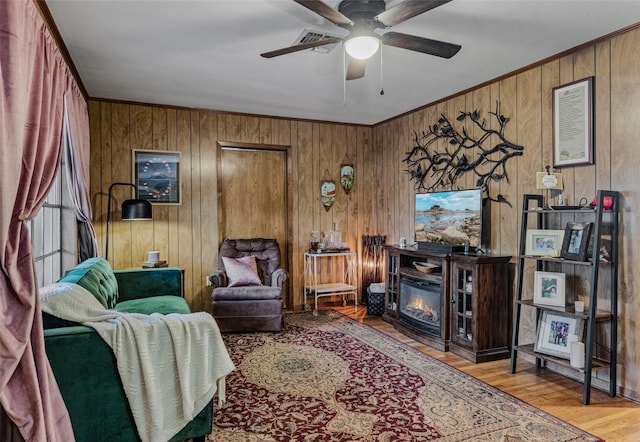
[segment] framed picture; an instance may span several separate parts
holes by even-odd
[[[345,192],[345,193],[349,194],[353,186],[354,182],[354,168],[353,164],[348,164],[344,163],[346,164],[341,164],[340,169],[340,183]]]
[[[553,142],[554,168],[593,164],[593,147],[594,121],[593,97],[594,77],[590,77],[564,85],[553,88]]]
[[[534,229],[529,229],[526,233],[526,237],[525,254],[532,256],[543,256],[556,257],[560,256],[560,253],[563,242],[563,238],[565,234],[565,230],[550,230],[544,229],[540,230]]]
[[[145,150],[133,150],[133,176],[136,187],[136,198],[146,200],[158,204],[170,204],[177,205],[181,204],[180,165],[180,152]]]
[[[565,231],[561,254],[561,257],[566,259],[578,261],[587,261],[587,252],[593,223],[589,222],[571,222],[566,225]]]
[[[536,189],[563,189],[562,174],[560,173],[540,172],[536,172]]]
[[[534,304],[548,305],[551,306],[565,307],[566,303],[565,298],[565,281],[566,277],[564,273],[547,272],[539,271],[535,271],[534,278]]]
[[[570,335],[578,335],[578,341],[582,341],[583,327],[583,319],[560,312],[543,311],[538,324],[537,335],[534,351],[566,359],[570,359]]]
[[[321,193],[321,201],[326,211],[328,211],[331,207],[335,201],[336,186],[335,181],[331,180],[322,180],[320,189]]]

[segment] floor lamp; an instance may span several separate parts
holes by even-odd
[[[368,300],[368,294],[367,289],[371,283],[378,283],[382,282],[384,262],[384,250],[382,246],[386,243],[386,235],[362,235],[362,283],[361,287],[362,301],[366,304]]]
[[[150,202],[146,200],[136,199],[130,199],[123,201],[121,208],[122,215],[121,220],[152,220],[152,206]],[[110,185],[108,192],[107,224],[106,229],[106,236],[105,259],[108,260],[109,244],[109,229],[111,214],[111,210],[112,190],[114,186],[132,186],[137,193],[137,187],[131,183],[115,182]]]

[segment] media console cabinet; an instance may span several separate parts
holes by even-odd
[[[511,256],[482,255],[433,251],[395,245],[386,245],[386,279],[384,319],[393,324],[394,328],[418,341],[441,351],[450,351],[476,363],[502,359],[510,357],[510,342],[512,303],[509,263]],[[425,272],[416,268],[416,262],[433,268],[431,272]]]

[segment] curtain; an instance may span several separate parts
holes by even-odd
[[[2,93],[0,100],[0,147],[1,151],[0,174],[0,243],[2,250],[0,257],[0,404],[10,418],[15,423],[24,439],[30,441],[68,442],[74,439],[68,414],[46,356],[36,274],[26,221],[34,218],[44,201],[60,165],[63,110],[63,99],[70,72],[31,0],[0,1],[0,86]]]
[[[80,261],[97,256],[97,243],[96,234],[92,224],[92,211],[88,187],[89,179],[89,161],[83,161],[85,151],[89,153],[90,143],[90,138],[87,107],[84,98],[76,91],[70,90],[65,94],[64,105],[63,144],[70,195],[73,202],[74,210],[78,224],[78,228],[80,251]]]

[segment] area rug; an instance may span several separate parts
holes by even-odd
[[[229,334],[223,337],[237,369],[227,377],[226,403],[215,411],[214,428],[209,440],[217,442],[284,441],[496,441],[600,441],[593,436],[416,350],[366,325],[355,321],[335,311],[322,311],[315,317],[309,313],[287,315],[285,328],[282,333]]]

